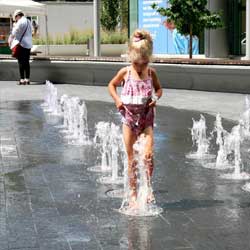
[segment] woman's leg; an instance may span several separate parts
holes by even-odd
[[[24,66],[25,78],[29,80],[30,76],[30,61],[29,63],[30,57],[30,49],[24,49]]]
[[[137,196],[137,184],[136,167],[136,163],[134,159],[134,153],[133,146],[136,140],[136,136],[132,131],[127,125],[123,124],[123,136],[126,150],[128,159],[128,176],[130,192],[129,196],[130,198],[130,202],[129,200],[130,206],[136,200]]]
[[[24,72],[25,70],[25,53],[24,48],[21,48],[20,53],[20,54],[17,59],[18,61],[19,69],[20,79],[23,80],[24,80],[25,76]]]

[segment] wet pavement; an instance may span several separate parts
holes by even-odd
[[[189,159],[184,156],[192,150],[190,130],[192,126],[192,118],[199,119],[200,112],[170,107],[158,106],[155,131],[155,168],[153,183],[157,204],[163,209],[163,213],[156,217],[132,217],[121,214],[115,210],[121,205],[121,198],[110,198],[107,192],[119,189],[121,186],[100,184],[96,181],[102,174],[87,171],[88,167],[96,165],[99,155],[93,146],[70,146],[55,126],[62,123],[60,118],[44,113],[40,106],[43,100],[31,100],[38,92],[24,94],[23,100],[13,100],[17,97],[6,89],[1,91],[0,114],[0,146],[1,150],[0,175],[0,250],[83,250],[115,250],[120,249],[137,250],[194,250],[241,250],[250,249],[250,193],[244,192],[241,188],[245,181],[222,180],[219,176],[222,172],[202,167],[201,162]],[[88,123],[92,140],[95,132],[94,125],[100,121],[111,121],[117,124],[121,124],[112,103],[87,99]],[[244,145],[245,152],[242,156],[246,171],[250,173],[247,141]],[[205,114],[209,133],[212,131],[215,119],[213,115]],[[223,119],[223,126],[229,130],[236,122]],[[212,140],[212,153],[216,152],[215,140]],[[29,90],[34,88],[38,86],[30,86]]]
[[[214,115],[220,113],[222,117],[235,121],[239,119],[244,107],[245,94],[216,92],[201,91],[178,89],[164,89],[162,98],[158,102],[159,106],[175,107],[176,109],[193,110]],[[28,86],[21,86],[17,85],[17,82],[11,81],[0,81],[0,102],[8,101],[31,100],[44,100],[45,92],[44,84],[35,83],[33,82]],[[58,91],[58,96],[62,96],[64,94],[71,96],[77,96],[84,100],[111,102],[114,102],[108,93],[107,86],[80,85],[74,84],[56,84]]]

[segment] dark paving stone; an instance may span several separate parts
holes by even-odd
[[[40,250],[40,248],[36,248],[30,247],[32,248],[28,247],[29,248],[23,247],[25,248],[22,247],[20,248],[9,248],[9,250],[18,250],[16,249],[21,250]]]
[[[7,242],[6,237],[0,237],[1,244],[0,245],[0,250],[9,250],[8,245],[8,240]]]
[[[22,236],[20,237],[9,237],[9,248],[12,249],[19,249],[38,248],[38,243],[37,238],[33,237],[28,237],[26,238]]]
[[[199,119],[199,113],[160,107],[157,111],[155,134],[155,170],[153,180],[153,185],[158,205],[164,209],[163,213],[157,217],[141,218],[135,218],[123,215],[115,211],[121,204],[121,199],[108,198],[106,191],[119,188],[114,185],[100,185],[96,181],[100,174],[87,171],[87,168],[98,163],[98,157],[95,146],[76,147],[68,145],[67,142],[54,126],[60,119],[44,114],[40,108],[40,102],[19,101],[15,102],[0,103],[0,145],[10,146],[16,146],[18,154],[16,159],[0,154],[0,250],[14,249],[23,250],[62,250],[97,250],[138,249],[142,250],[169,249],[201,250],[205,249],[214,250],[236,250],[249,249],[250,223],[250,209],[249,194],[240,190],[243,183],[220,179],[217,171],[203,168],[199,162],[184,158],[186,154],[190,152],[192,143],[189,129],[192,125],[192,118]],[[100,117],[105,121],[112,121],[119,125],[119,119],[112,103],[87,102],[90,134],[93,138],[95,131],[95,124],[100,121]],[[242,157],[247,171],[249,170],[248,141],[244,145]],[[208,130],[212,129],[215,118],[206,114]],[[226,129],[230,129],[234,124],[223,119],[223,124]],[[212,152],[216,152],[215,142],[212,141]]]

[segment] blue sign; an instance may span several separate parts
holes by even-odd
[[[166,17],[163,17],[154,10],[151,6],[154,3],[158,4],[159,7],[164,7],[164,8],[168,7],[168,1],[164,0],[138,0],[138,27],[142,29],[148,30],[152,36],[154,43],[154,47],[153,54],[188,54],[189,36],[184,36],[178,33],[174,26],[174,24],[170,25],[166,25]],[[198,54],[198,38],[194,37],[193,42],[193,54]]]

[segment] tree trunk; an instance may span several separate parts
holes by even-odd
[[[192,59],[192,55],[193,51],[192,50],[193,36],[193,26],[194,25],[190,24],[190,30],[189,37],[190,35],[189,40],[189,58]]]

